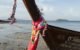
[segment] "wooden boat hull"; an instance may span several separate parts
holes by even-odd
[[[11,21],[7,20],[0,20],[0,23],[9,23]]]
[[[48,24],[48,28],[45,33],[45,36],[42,36],[43,38],[50,50],[80,50],[80,32],[74,31],[67,29],[57,27],[49,25]],[[41,30],[41,32],[42,32],[42,31]]]

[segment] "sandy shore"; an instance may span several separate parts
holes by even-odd
[[[0,24],[0,50],[24,50],[28,45],[29,39],[30,41],[31,31],[31,24],[20,24],[16,23],[12,25],[8,24]],[[38,50],[49,50],[43,39],[40,37],[39,43],[37,49]]]
[[[1,41],[0,44],[0,50],[24,50],[28,45],[28,43],[30,39],[30,34],[32,33],[28,32],[30,33],[19,32],[14,33],[16,34],[10,34],[6,36],[6,39],[4,39],[0,40]],[[42,40],[41,35],[40,37],[39,43],[37,49],[38,50],[49,50],[43,39]]]

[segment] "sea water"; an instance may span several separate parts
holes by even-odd
[[[25,48],[28,44],[28,42],[30,38],[32,25],[31,21],[19,21],[13,24],[6,23],[4,24],[0,24],[0,50],[20,50],[21,49],[22,50],[26,49]],[[47,23],[51,25],[59,27],[68,29],[76,31],[80,31],[80,27],[78,26],[80,26],[80,22],[78,21],[79,22],[75,21],[48,21]],[[39,45],[38,50],[48,50],[48,48],[45,43],[45,42],[41,40]],[[3,49],[1,49],[1,48],[2,48]],[[4,48],[5,48],[6,49],[4,49]]]
[[[5,35],[15,32],[31,32],[32,25],[31,21],[19,21],[19,22],[12,24],[7,23],[5,24],[0,24],[0,35]],[[55,26],[68,29],[76,31],[80,31],[80,22],[75,22],[77,21],[71,22],[73,21],[68,22],[70,21],[66,22],[68,21],[59,21],[61,22],[57,21],[48,21],[47,23],[53,26]]]
[[[76,31],[80,31],[80,26],[79,28],[80,24],[80,21],[52,21],[47,23],[50,23],[48,24],[55,26],[68,29]]]

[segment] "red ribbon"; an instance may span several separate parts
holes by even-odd
[[[43,25],[42,27],[41,22],[44,23],[43,21],[45,20],[41,17],[38,21],[34,22],[35,21],[32,22],[33,26],[32,30],[33,28],[33,31],[31,37],[31,39],[28,46],[28,50],[36,50],[38,44],[39,38],[39,32],[40,30],[45,28],[45,25]]]

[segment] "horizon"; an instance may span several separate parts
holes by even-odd
[[[79,21],[80,23],[80,20],[73,20],[61,19],[57,19],[55,20],[45,20],[48,21],[59,21],[57,20],[64,21],[72,21],[74,22],[77,21],[75,22]],[[18,22],[18,20],[27,21],[33,21],[31,20],[20,19],[17,19]]]
[[[61,19],[74,20],[80,20],[80,13],[79,15],[80,11],[80,6],[79,8],[80,4],[80,2],[79,4],[80,0],[45,0],[47,1],[43,0],[36,0],[36,2],[40,10],[44,15],[42,16],[47,20],[54,20]],[[12,10],[13,0],[6,1],[2,0],[0,0],[0,10],[1,14],[0,15],[0,19],[5,19],[9,18],[11,13],[12,13]],[[16,16],[17,20],[18,19],[31,20],[30,16],[25,7],[22,1],[23,0],[19,0],[18,2],[17,0],[17,5]],[[75,4],[74,5],[74,3],[75,3]],[[41,9],[42,9],[42,10],[41,11]]]

